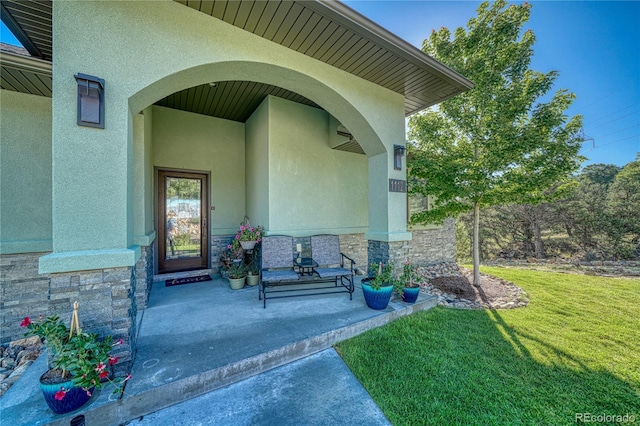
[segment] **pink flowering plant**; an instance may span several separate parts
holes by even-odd
[[[241,225],[235,237],[235,240],[242,241],[255,241],[260,242],[264,234],[264,230],[261,226],[253,227],[249,223],[245,224]]]
[[[57,371],[61,378],[71,378],[76,386],[80,387],[90,395],[93,388],[100,389],[103,384],[111,383],[114,387],[113,394],[121,391],[125,383],[131,377],[117,378],[110,377],[110,367],[118,363],[118,358],[110,355],[111,350],[122,343],[122,339],[114,343],[111,335],[102,339],[95,333],[85,333],[78,328],[72,332],[56,314],[44,319],[40,316],[39,322],[33,322],[28,316],[21,321],[21,326],[28,329],[24,336],[37,336],[44,340],[52,357],[52,365]],[[54,397],[59,400],[64,398],[69,389],[61,388]]]

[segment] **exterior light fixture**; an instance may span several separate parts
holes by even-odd
[[[402,158],[405,154],[406,149],[405,146],[399,145],[394,145],[394,169],[399,170],[403,169],[402,168]]]
[[[105,125],[104,104],[104,89],[105,81],[97,77],[79,73],[74,76],[77,82],[77,124],[80,126],[86,126],[104,129]]]

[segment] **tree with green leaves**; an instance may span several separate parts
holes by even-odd
[[[634,251],[640,254],[640,222],[639,218],[640,202],[640,158],[625,165],[617,175],[607,195],[607,212],[610,219],[609,225],[605,228],[612,246],[611,250],[617,258],[632,258]]]
[[[432,223],[473,210],[473,244],[474,284],[479,284],[479,261],[478,234],[480,209],[488,206],[515,203],[534,205],[560,195],[568,177],[579,168],[583,158],[579,156],[581,117],[568,118],[565,113],[575,96],[565,90],[559,90],[549,99],[545,98],[559,74],[555,71],[544,73],[530,70],[535,37],[532,31],[522,29],[529,18],[531,7],[528,3],[507,6],[506,1],[498,0],[493,3],[483,2],[478,9],[478,16],[469,20],[468,29],[458,28],[453,35],[446,27],[434,32],[423,42],[423,51],[475,82],[474,88],[410,119],[410,138],[408,162],[410,195],[434,196],[432,210],[412,214],[413,223]]]

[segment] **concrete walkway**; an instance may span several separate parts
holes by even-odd
[[[337,343],[416,311],[428,309],[436,305],[435,298],[422,295],[415,305],[392,301],[385,311],[375,311],[366,307],[358,281],[352,301],[346,293],[269,300],[265,310],[258,298],[257,286],[232,291],[225,280],[218,280],[168,287],[162,282],[154,283],[147,309],[139,314],[137,351],[123,399],[110,401],[110,388],[104,388],[77,412],[57,416],[48,409],[36,384],[38,378],[46,369],[46,363],[40,358],[0,400],[1,424],[24,425],[54,424],[66,426],[77,415],[84,415],[87,425],[120,425],[139,418],[154,419],[148,415],[157,412],[158,424],[172,424],[172,418],[182,412],[195,419],[173,422],[183,424],[260,424],[274,417],[279,424],[350,424],[351,413],[371,412],[370,424],[384,424],[386,420],[334,351],[323,352]],[[193,408],[194,401],[201,401],[203,407],[199,411]]]
[[[133,421],[128,425],[221,425],[248,426],[351,425],[388,425],[389,423],[382,412],[332,348],[239,382]]]

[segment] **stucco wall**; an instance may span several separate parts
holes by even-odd
[[[268,229],[271,233],[300,236],[324,233],[345,234],[366,232],[368,224],[368,163],[367,156],[331,149],[329,145],[329,114],[325,111],[275,97],[269,97],[269,202],[270,208]]]
[[[51,154],[51,98],[1,90],[0,117],[1,134],[0,139],[0,254],[49,251],[52,249]]]
[[[245,214],[245,149],[244,124],[232,121],[161,107],[154,106],[152,131],[153,135],[153,162],[155,167],[210,172],[210,204],[216,208],[210,212],[210,231],[212,235],[229,234],[236,231]]]
[[[387,188],[387,177],[404,178],[404,173],[392,170],[392,157],[387,155],[393,144],[404,139],[403,96],[172,1],[142,2],[58,2],[53,12],[54,73],[53,80],[53,168],[56,178],[52,185],[54,241],[54,254],[41,260],[41,271],[65,271],[96,267],[134,265],[140,253],[133,245],[133,208],[132,117],[163,97],[180,90],[209,82],[233,79],[254,81],[276,85],[295,92],[315,101],[352,131],[370,156],[375,158],[377,180],[368,182],[378,189]],[[76,87],[73,75],[77,71],[105,78],[105,130],[77,126],[75,105]],[[391,196],[382,191],[379,198],[369,197],[371,215],[380,215],[381,220],[368,220],[375,236],[386,238],[386,233],[399,233],[406,238],[403,214],[385,201]],[[101,49],[86,49],[99,39]],[[237,214],[229,212],[221,221]],[[214,205],[219,204],[213,189]]]
[[[246,149],[246,211],[253,225],[267,226],[269,215],[269,171],[268,167],[269,147],[269,96],[259,106],[245,123]]]

